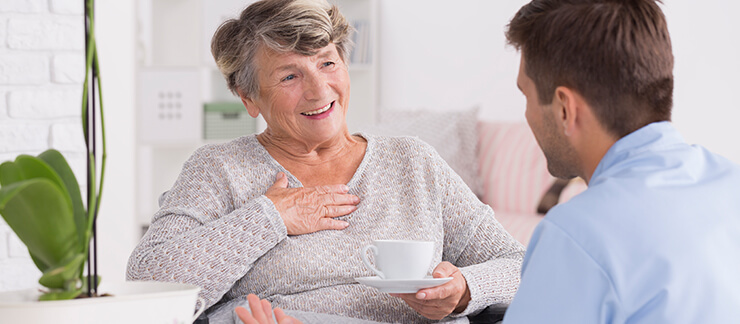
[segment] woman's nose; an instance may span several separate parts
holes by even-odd
[[[329,89],[328,83],[326,79],[319,73],[310,73],[304,80],[304,98],[307,100],[318,100],[322,99],[326,96]]]

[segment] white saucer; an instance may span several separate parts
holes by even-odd
[[[452,277],[440,278],[425,277],[424,279],[382,279],[377,276],[373,276],[369,277],[364,277],[354,278],[357,282],[377,289],[382,292],[389,293],[415,293],[420,289],[438,286],[448,282],[453,279]]]

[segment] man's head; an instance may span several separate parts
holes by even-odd
[[[620,138],[652,122],[670,120],[672,103],[673,81],[673,58],[670,39],[665,18],[655,0],[534,0],[521,8],[509,25],[506,34],[509,43],[521,51],[524,72],[535,84],[539,104],[548,106],[553,100],[556,88],[565,87],[579,94],[590,105],[594,115],[606,132],[616,138]]]
[[[567,179],[582,175],[583,166],[579,155],[574,147],[567,138],[567,127],[558,125],[561,118],[554,113],[555,108],[549,102],[545,104],[541,103],[535,83],[526,73],[526,62],[522,59],[517,81],[517,85],[526,98],[526,110],[525,115],[528,123],[536,139],[546,158],[548,170],[555,177]],[[559,101],[563,94],[559,94],[555,106],[563,104]],[[561,86],[558,91],[564,91]]]

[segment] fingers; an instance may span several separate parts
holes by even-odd
[[[432,300],[445,299],[453,295],[452,289],[450,289],[452,285],[451,286],[450,282],[436,287],[423,289],[419,291],[415,294],[415,298],[419,300]]]
[[[448,262],[442,262],[434,269],[433,274],[434,278],[452,277],[453,279],[442,285],[435,287],[423,289],[414,294],[391,294],[392,296],[401,298],[413,309],[423,316],[435,320],[443,318],[453,312],[460,312],[464,310],[469,300],[469,292],[467,288],[467,284],[464,277],[457,267]]]
[[[257,296],[253,294],[248,294],[247,298],[251,312],[252,317],[256,320],[256,323],[272,323],[272,313],[271,308],[266,314],[264,310],[263,306],[260,300]],[[267,315],[270,315],[270,319],[268,321]],[[269,308],[269,301],[268,306]]]
[[[342,230],[348,227],[349,223],[345,221],[336,220],[328,218],[322,218],[318,220],[317,224],[318,230]]]
[[[261,300],[261,305],[265,315],[269,323],[272,323],[272,313],[273,315],[272,307],[269,301],[265,300]]]
[[[457,293],[455,289],[457,285],[454,280],[439,286],[420,290],[417,292],[415,297],[420,300],[445,299]],[[457,267],[446,261],[436,266],[432,273],[434,278],[444,278],[451,277],[459,271]]]
[[[249,311],[242,307],[237,307],[236,306],[235,311],[241,321],[245,324],[259,324],[253,317]]]
[[[288,180],[284,172],[278,172],[277,176],[276,174],[276,179],[274,183],[271,188],[287,188],[288,186]]]
[[[323,194],[319,196],[319,203],[325,205],[355,205],[359,204],[360,200],[357,196],[349,194],[343,193],[329,193],[327,194]]]
[[[251,313],[242,307],[236,307],[235,311],[241,321],[245,324],[273,324],[273,310],[268,300],[260,300],[255,294],[249,294],[247,297]],[[285,314],[282,309],[278,308],[274,309],[275,318],[279,324],[302,324],[302,322]]]
[[[451,312],[447,306],[442,303],[438,300],[422,300],[416,299],[415,294],[391,294],[392,296],[400,298],[410,307],[423,316],[430,319],[434,320],[438,320],[443,318],[450,314]]]
[[[278,324],[302,324],[302,322],[285,314],[282,309],[276,307],[274,311]]]
[[[452,276],[455,272],[459,271],[459,269],[455,266],[449,262],[445,261],[438,264],[433,271],[433,277],[436,278],[444,278]]]
[[[265,196],[272,201],[286,227],[288,235],[298,235],[311,233],[323,230],[341,230],[347,228],[349,224],[343,221],[331,220],[333,218],[347,215],[357,210],[360,200],[357,196],[348,194],[349,188],[344,184],[299,188],[287,188],[288,184],[287,176],[280,171],[277,176],[274,184],[265,192]]]
[[[325,217],[331,217],[333,218],[347,215],[355,211],[358,208],[355,206],[325,206],[323,209],[322,216]]]
[[[275,316],[278,323],[279,324],[293,323],[290,317],[289,317],[279,308],[275,308],[274,311]]]

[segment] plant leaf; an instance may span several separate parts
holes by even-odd
[[[69,197],[55,183],[45,178],[37,178],[35,179],[25,180],[0,188],[0,213],[11,228],[29,250],[32,255],[40,261],[47,265],[55,265],[79,252],[79,244],[74,219],[72,206]]]
[[[39,299],[40,301],[63,300],[73,299],[78,296],[82,293],[82,289],[74,289],[76,290],[64,291],[52,291],[42,294]]]
[[[0,186],[10,185],[11,184],[19,181],[24,180],[22,171],[20,169],[14,162],[8,161],[0,164]]]
[[[88,275],[89,276],[83,276],[82,281],[82,288],[81,288],[83,292],[87,292],[88,288],[87,290],[88,285],[87,283],[88,278],[90,278],[92,284],[92,277]],[[99,286],[101,282],[102,278],[99,274],[97,277],[97,285]],[[97,286],[96,289],[98,288]]]
[[[84,208],[77,179],[62,154],[56,150],[50,149],[40,154],[38,158],[47,163],[56,173],[61,179],[70,197],[72,203],[75,223],[76,223],[78,236],[78,241],[83,244],[86,242],[85,238],[89,237],[85,231],[87,226],[87,214]],[[84,251],[81,246],[79,251]]]
[[[36,266],[41,272],[45,272],[50,266],[42,261],[37,257],[30,251],[29,252],[30,256],[32,260]]]
[[[82,266],[86,260],[86,254],[78,253],[62,261],[58,264],[51,267],[43,273],[42,277],[39,279],[39,283],[45,287],[52,288],[64,289],[69,286],[75,287],[76,285],[67,284],[71,281],[78,282],[82,276]]]
[[[20,181],[37,178],[44,178],[48,179],[61,188],[64,194],[68,196],[66,188],[60,176],[45,162],[39,158],[28,155],[20,155],[16,157],[15,162],[5,162],[8,163],[12,163],[13,167],[11,172],[15,173],[15,176],[8,176],[14,180],[7,185]],[[3,184],[4,187],[7,184]]]

